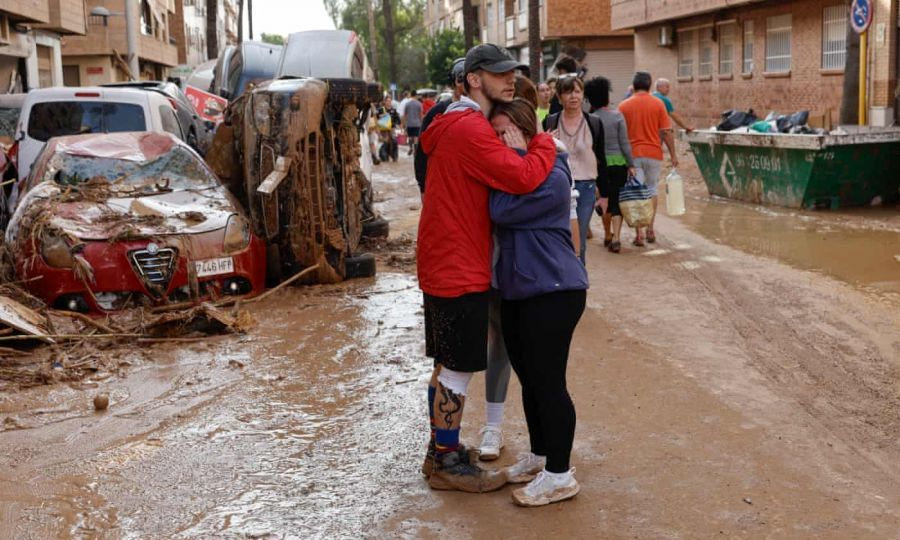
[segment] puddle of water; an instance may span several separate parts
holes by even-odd
[[[818,271],[854,285],[877,292],[900,293],[900,214],[896,210],[877,208],[832,212],[823,211],[807,212],[789,209],[755,206],[723,199],[701,197],[692,199],[688,205],[688,213],[680,219],[694,231],[715,242],[728,245],[749,253],[777,259],[802,269]]]

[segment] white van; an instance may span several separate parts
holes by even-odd
[[[28,176],[33,162],[47,141],[52,137],[77,134],[136,131],[168,132],[185,141],[185,136],[178,122],[174,107],[169,98],[159,93],[126,88],[76,87],[55,87],[31,90],[27,95],[21,110],[16,131],[18,177],[20,181]]]

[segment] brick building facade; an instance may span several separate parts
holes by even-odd
[[[652,72],[654,78],[665,77],[674,82],[671,95],[679,111],[699,127],[713,126],[722,111],[733,108],[753,108],[760,116],[772,111],[785,113],[806,109],[814,116],[837,123],[843,88],[848,3],[842,0],[755,1],[696,0],[613,0],[612,23],[614,28],[635,28],[635,67]],[[888,125],[894,122],[897,73],[897,0],[875,0],[874,18],[869,33],[869,86],[870,124]]]

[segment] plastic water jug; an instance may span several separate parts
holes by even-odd
[[[674,168],[666,178],[666,202],[667,214],[670,216],[679,216],[685,214],[685,204],[682,178]]]

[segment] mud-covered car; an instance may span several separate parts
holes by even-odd
[[[361,168],[360,132],[365,124],[371,103],[380,99],[381,90],[378,84],[355,79],[289,78],[262,83],[228,105],[224,125],[219,126],[208,161],[248,210],[254,232],[267,242],[267,265],[270,282],[277,282],[307,267],[318,264],[318,270],[308,281],[333,282],[346,278],[375,274],[375,260],[371,255],[358,253],[366,209],[371,207],[371,187]]]
[[[54,308],[97,314],[137,306],[154,306],[235,295],[251,295],[263,291],[265,275],[265,246],[253,233],[238,203],[203,161],[188,145],[167,133],[130,132],[59,137],[51,139],[39,155],[25,186],[26,190],[15,211],[6,232],[6,246],[18,277],[30,291]]]

